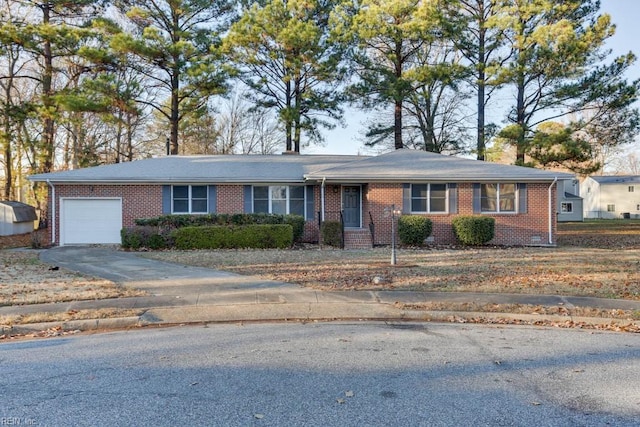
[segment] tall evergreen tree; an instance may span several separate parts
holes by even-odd
[[[476,133],[476,145],[475,149],[478,160],[485,160],[487,137],[486,108],[493,91],[499,88],[495,78],[495,72],[500,69],[510,57],[511,50],[505,47],[504,29],[489,24],[498,11],[497,0],[458,0],[451,3],[447,9],[448,20],[446,25],[447,31],[446,35],[455,45],[468,62],[471,69],[469,82],[476,94],[476,112],[477,116]]]
[[[136,29],[135,34],[122,33],[114,38],[112,45],[114,49],[136,55],[146,66],[139,69],[152,82],[149,87],[150,97],[142,101],[154,109],[168,121],[170,129],[170,154],[178,154],[180,121],[186,116],[205,108],[210,96],[226,92],[227,69],[222,65],[219,49],[221,42],[221,36],[227,29],[234,15],[236,2],[229,0],[212,1],[208,0],[116,0],[115,4],[129,19]],[[158,99],[152,96],[157,93],[161,95]]]
[[[336,31],[341,33],[344,38],[351,41],[355,47],[352,55],[357,80],[350,88],[350,94],[366,108],[380,107],[388,105],[393,105],[393,123],[394,149],[404,148],[402,132],[403,128],[403,105],[414,92],[416,80],[422,71],[415,60],[417,55],[425,45],[441,36],[441,23],[439,9],[443,0],[362,0],[356,2],[346,1],[335,15]],[[379,126],[370,133],[377,134],[382,130]]]
[[[33,58],[39,69],[21,77],[37,81],[39,85],[40,97],[39,101],[35,102],[37,115],[42,125],[39,144],[36,150],[37,158],[33,160],[37,172],[48,172],[53,169],[56,150],[56,122],[59,118],[61,91],[69,78],[61,73],[63,62],[72,60],[77,54],[80,47],[91,39],[93,35],[85,23],[98,15],[104,4],[104,0],[79,0],[72,2],[65,0],[27,0],[13,2],[13,6],[17,8],[24,17],[17,26],[13,43],[19,46]],[[3,26],[15,25],[18,21],[4,23]]]
[[[564,158],[566,153],[576,152],[574,144],[578,137],[555,139],[543,138],[546,142],[540,146],[541,137],[535,138],[536,126],[546,121],[588,110],[596,106],[601,109],[628,109],[637,97],[637,83],[628,84],[622,77],[635,58],[631,55],[617,59],[610,65],[598,66],[606,57],[608,52],[602,48],[606,40],[614,33],[615,27],[611,24],[609,15],[599,14],[600,2],[593,0],[567,0],[560,2],[548,0],[504,0],[499,3],[500,10],[490,23],[503,31],[514,54],[513,61],[499,71],[501,82],[514,89],[516,102],[509,116],[513,126],[502,132],[516,147],[516,165],[535,164],[536,157],[547,162],[556,153],[562,153],[558,159],[563,163],[568,163],[571,159]],[[530,143],[535,140],[537,149],[531,150]],[[525,155],[532,156],[534,163],[526,161]],[[563,141],[570,145],[566,147],[557,146]],[[578,126],[574,123],[568,127],[577,130]]]
[[[313,141],[321,141],[320,127],[331,128],[335,126],[333,122],[341,117],[341,93],[338,89],[343,77],[342,57],[343,53],[342,45],[329,36],[329,17],[336,0],[270,0],[262,6],[256,3],[245,12],[242,17],[232,28],[227,40],[227,48],[233,61],[238,65],[241,79],[251,90],[249,96],[255,101],[258,108],[275,109],[285,130],[286,151],[300,152],[302,134],[304,133]]]

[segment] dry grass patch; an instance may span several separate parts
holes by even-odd
[[[36,251],[20,251],[0,250],[0,305],[16,305],[113,298],[137,296],[145,295],[142,291],[122,287],[108,280],[88,277],[62,269],[50,270],[51,266],[40,262]]]
[[[556,294],[635,299],[640,299],[640,249],[618,250],[571,247],[555,248],[503,248],[398,250],[398,266],[390,266],[388,247],[362,251],[319,250],[261,251],[247,250],[229,251],[171,251],[145,254],[152,258],[192,265],[218,269],[292,283],[323,290],[386,289],[424,291],[482,292],[542,294]]]
[[[561,246],[574,246],[588,248],[627,249],[640,249],[640,220],[588,220],[583,222],[567,223],[561,223],[558,227],[558,241]]]
[[[553,306],[532,305],[524,304],[480,304],[472,302],[457,303],[457,302],[427,302],[423,303],[395,303],[398,308],[408,310],[446,311],[467,312],[502,313],[540,315],[599,318],[618,319],[632,321],[640,320],[640,312],[631,310],[611,309],[602,309],[590,307],[567,307],[563,305]]]

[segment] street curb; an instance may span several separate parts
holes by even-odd
[[[388,304],[370,303],[286,303],[288,304],[244,304],[165,308],[151,308],[139,317],[92,319],[57,322],[48,322],[8,326],[0,326],[0,334],[5,335],[30,334],[55,329],[66,331],[103,331],[135,328],[149,326],[162,326],[210,323],[313,321],[341,321],[345,320],[372,321],[411,321],[457,323],[479,323],[496,324],[512,322],[520,322],[531,325],[552,323],[557,324],[573,324],[578,327],[591,326],[598,327],[611,326],[626,327],[631,326],[640,327],[640,322],[626,319],[525,314],[452,311],[412,310],[400,309]]]
[[[122,318],[113,318],[91,319],[51,322],[46,322],[14,325],[12,326],[0,325],[0,334],[5,334],[9,335],[35,333],[52,329],[59,328],[65,331],[73,331],[77,330],[84,331],[109,330],[116,329],[123,329],[140,326],[139,317],[124,317]]]

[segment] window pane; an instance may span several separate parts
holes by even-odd
[[[187,199],[188,197],[188,186],[174,186],[173,189],[173,195],[174,199]]]
[[[304,200],[291,200],[290,203],[290,214],[292,214],[304,216]]]
[[[207,187],[205,186],[192,186],[192,198],[195,199],[207,199]]]
[[[207,200],[193,200],[192,203],[192,213],[206,213],[207,211]]]
[[[267,213],[269,212],[268,205],[269,207],[268,201],[269,200],[254,200],[254,212],[257,213]]]
[[[431,193],[431,197],[445,198],[446,196],[446,184],[431,184],[431,189],[430,187]]]
[[[508,211],[510,212],[515,211],[515,184],[500,184],[500,211]]]
[[[412,199],[411,204],[411,211],[414,212],[426,212],[427,208],[427,203],[426,199]]]
[[[431,203],[430,208],[431,208],[431,212],[445,212],[446,210],[446,199],[442,198],[435,198],[437,199],[432,198],[430,202]]]
[[[274,187],[270,187],[270,191],[272,200],[286,200],[286,191],[287,187],[283,186],[272,186]]]
[[[286,214],[286,200],[272,200],[272,209],[271,213],[276,214]]]
[[[492,212],[496,211],[497,205],[497,184],[481,184],[481,210],[483,211]]]
[[[304,199],[304,186],[294,186],[290,187],[290,198],[293,199]]]
[[[446,184],[430,184],[430,212],[446,212]]]
[[[411,197],[414,198],[426,198],[427,196],[427,185],[425,184],[413,184],[411,187]]]
[[[268,198],[268,192],[269,188],[266,186],[257,186],[253,188],[254,199],[263,199],[267,200]]]
[[[188,200],[174,200],[173,203],[173,212],[176,213],[188,213]]]

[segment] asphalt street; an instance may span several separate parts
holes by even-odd
[[[147,425],[234,426],[542,426],[637,426],[640,419],[640,337],[633,334],[525,327],[503,327],[483,325],[370,322],[223,324],[137,330],[0,343],[1,388],[0,425],[103,426]]]

